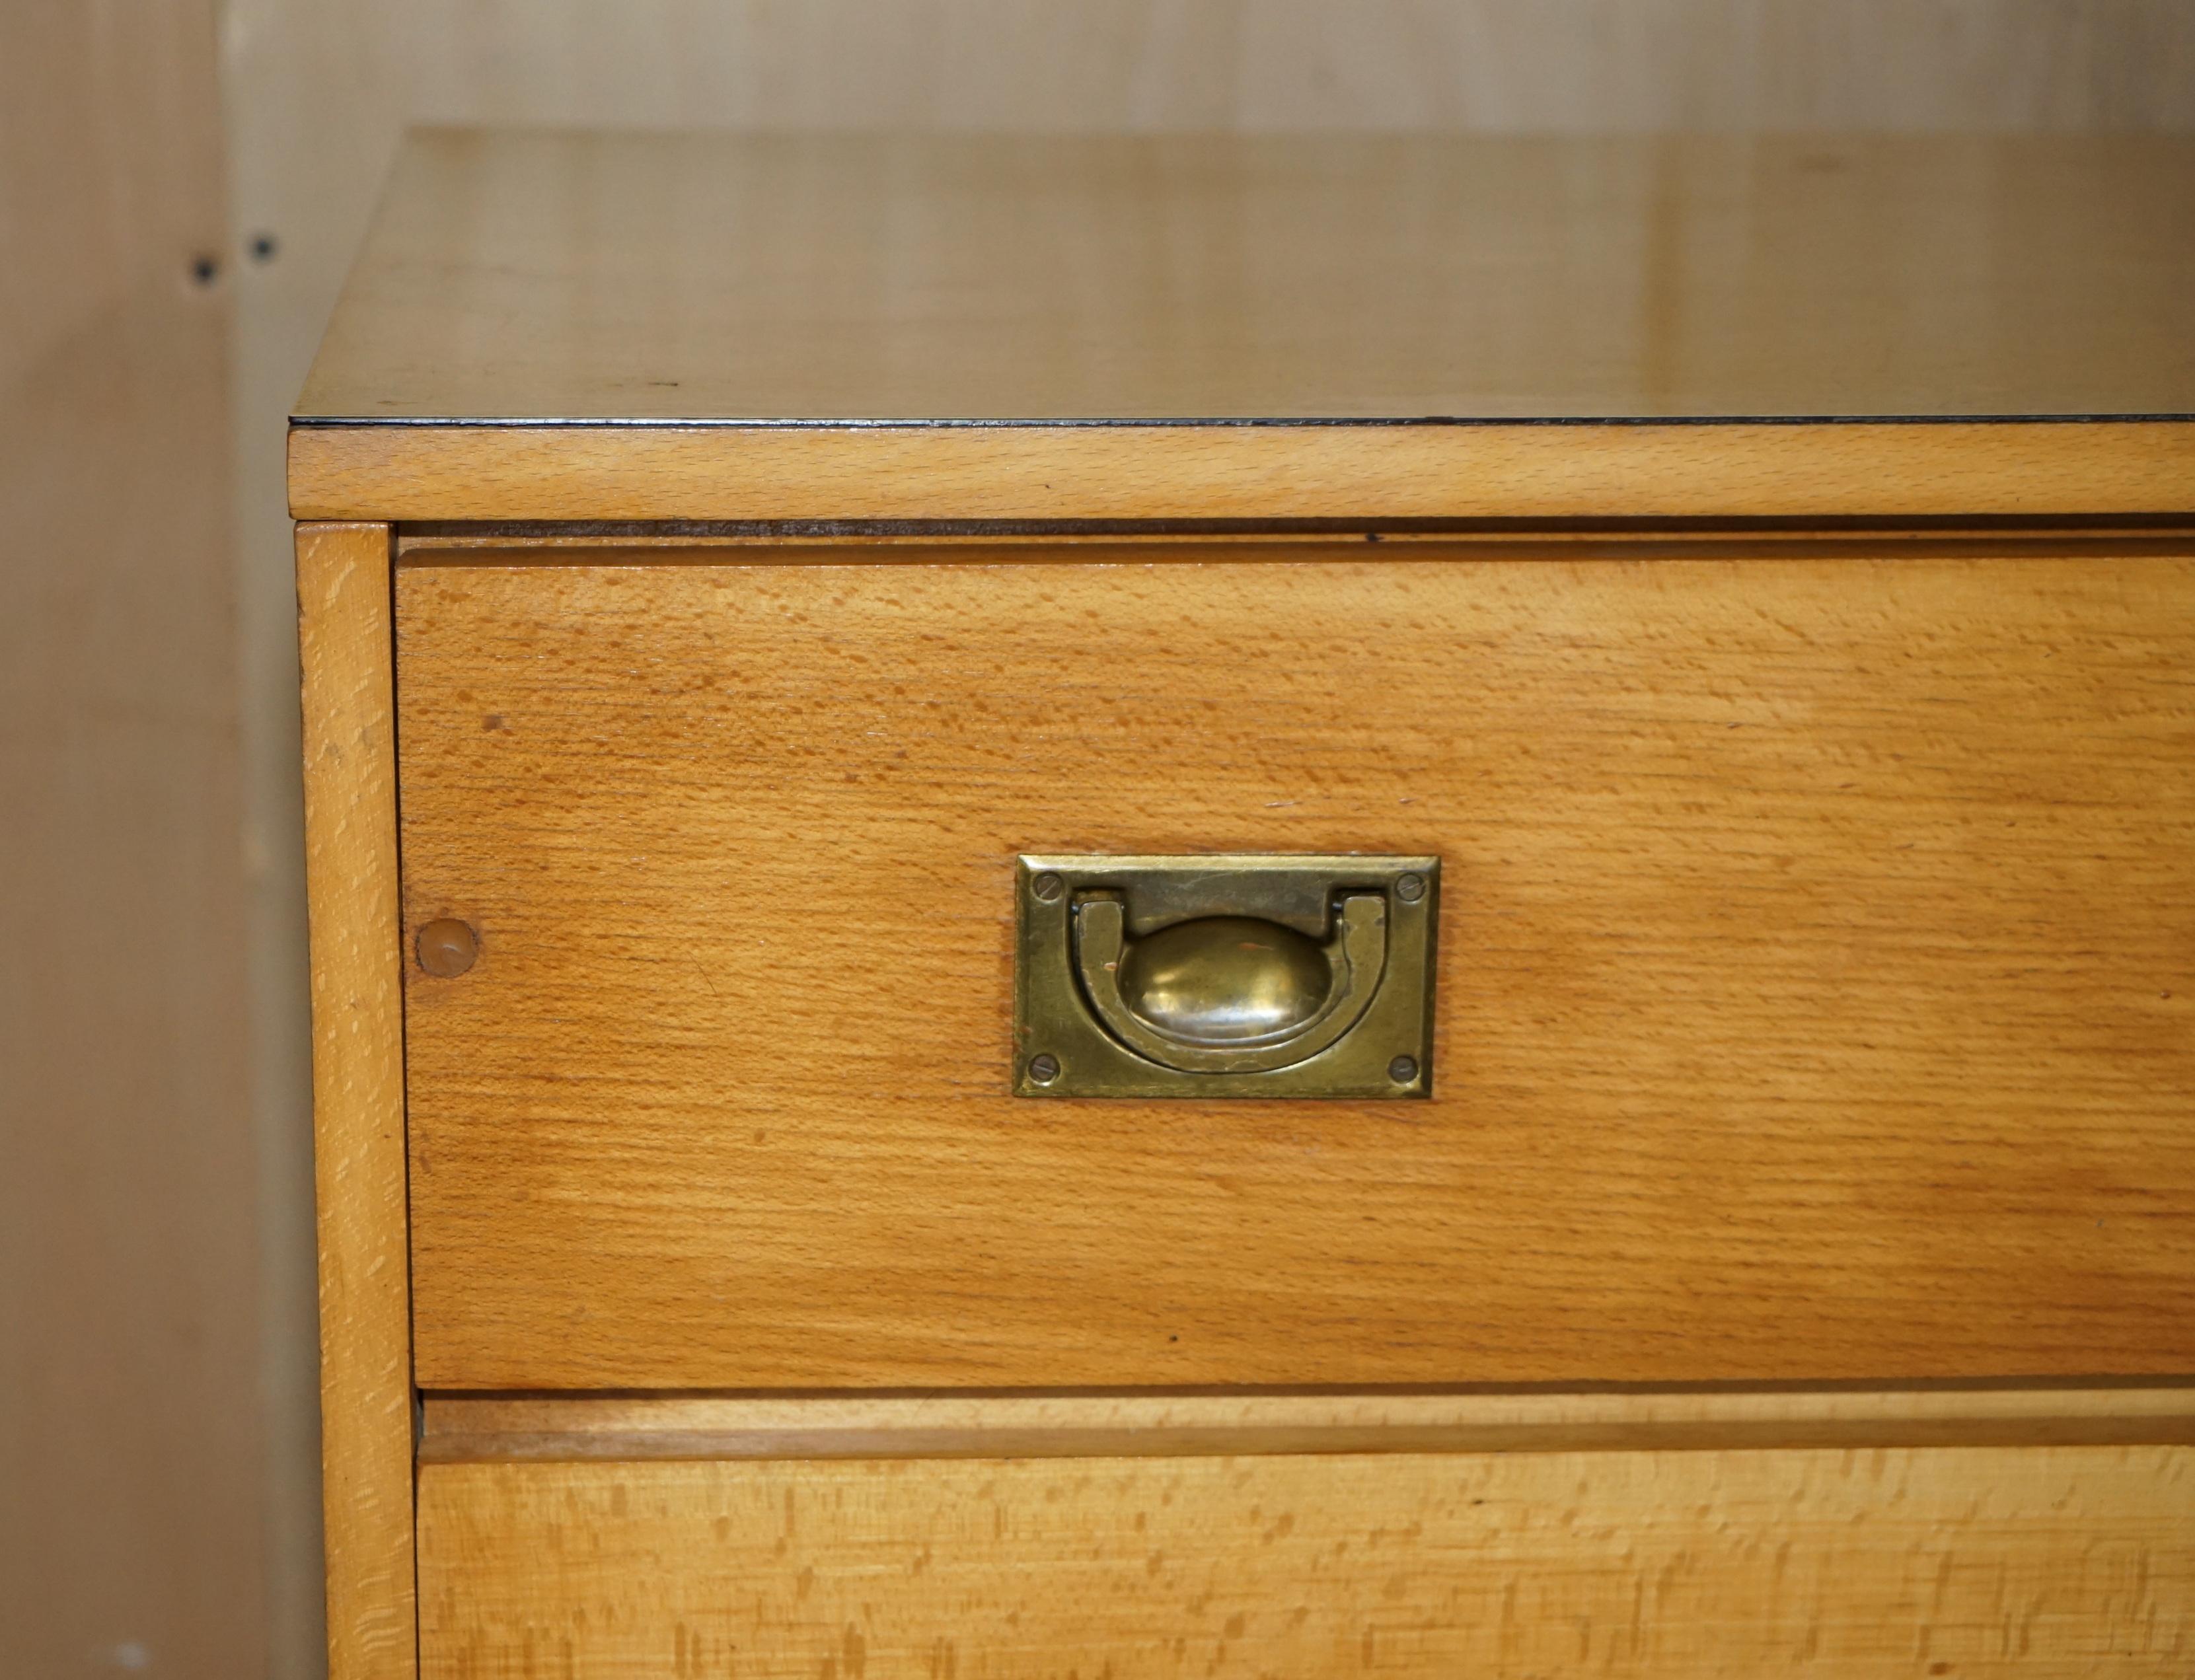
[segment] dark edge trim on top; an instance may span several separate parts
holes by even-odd
[[[753,418],[638,417],[611,418],[422,416],[290,416],[290,425],[301,429],[406,428],[533,429],[889,430],[1000,429],[1051,430],[1091,429],[1329,429],[1566,427],[2052,425],[2195,423],[2195,411],[2126,413],[1967,413],[1883,415],[1578,416],[1496,417],[994,418]]]
[[[2107,1390],[2129,1393],[2184,1392],[2195,1400],[2195,1380],[2187,1376],[2105,1374],[2058,1376],[1784,1378],[1759,1379],[1540,1381],[1524,1383],[1437,1383],[1024,1386],[937,1386],[616,1389],[424,1389],[423,1399],[493,1401],[570,1400],[616,1401],[961,1400],[1420,1397],[1424,1398],[1863,1395],[1877,1393],[1953,1395]]]
[[[993,538],[1206,536],[1328,536],[1376,542],[1383,536],[1482,537],[1561,535],[1679,538],[1700,535],[1998,536],[2186,532],[2192,521],[2187,515],[2028,515],[1649,517],[1303,518],[963,520],[930,519],[648,520],[440,520],[398,521],[404,537],[417,540],[492,538],[633,538],[942,537]]]

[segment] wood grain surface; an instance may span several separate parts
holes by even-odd
[[[299,517],[406,519],[1499,517],[2186,512],[2195,459],[2195,142],[2182,139],[1263,137],[745,136],[439,130],[410,140],[296,411],[311,421],[598,423],[509,428],[302,425],[292,434],[291,504]],[[1727,428],[1682,422],[2144,417],[2142,427]],[[1593,430],[1426,422],[1672,422]],[[739,423],[731,432],[614,425],[625,421]],[[1338,429],[1232,422],[1351,422]]]
[[[398,575],[406,917],[474,923],[481,959],[455,981],[407,969],[417,1369],[428,1388],[1622,1382],[2186,1374],[2195,1350],[2195,561],[2173,555],[1498,562],[1429,544],[1391,558],[1357,544],[1230,561],[1084,545],[1078,563],[748,564],[404,565]],[[1445,859],[1434,1100],[1425,1104],[1018,1102],[1006,1096],[1013,854],[1026,849],[1436,852]]]
[[[2195,138],[1757,136],[1581,138],[1399,135],[1221,136],[598,134],[539,130],[427,130],[409,138],[295,412],[302,418],[812,421],[1633,419],[2195,414]]]
[[[2158,421],[2079,424],[1962,423],[1776,425],[1074,426],[837,428],[299,426],[290,433],[290,499],[297,517],[421,521],[1243,520],[1592,520],[2060,518],[2195,513],[2195,423]]]
[[[297,536],[314,1027],[314,1151],[319,1223],[325,1532],[329,1680],[406,1680],[417,1671],[413,1594],[412,1412],[407,1263],[402,994],[392,678],[391,532],[381,525],[303,525]]]
[[[2072,1680],[2183,1675],[2195,1658],[2195,1458],[2184,1448],[2038,1449],[709,1464],[429,1464],[421,1473],[423,1672],[434,1680],[498,1680],[551,1672],[576,1680],[734,1673],[759,1680],[1219,1676],[1624,1677],[1626,1680],[1778,1674]]]
[[[1286,1453],[1383,1453],[2118,1444],[2195,1445],[2195,1388],[2176,1384],[1950,1388],[1514,1391],[1455,1393],[692,1395],[426,1395],[418,1451],[422,1463],[676,1458],[1173,1456]]]

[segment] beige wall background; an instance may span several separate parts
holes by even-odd
[[[249,1120],[235,567],[228,429],[228,312],[216,290],[194,282],[191,260],[228,242],[211,1],[129,9],[35,0],[0,9],[0,1677],[24,1680],[162,1666],[179,1674],[263,1672],[266,1597],[257,1245],[250,1200],[259,1169]]]
[[[2184,0],[12,0],[0,14],[0,1676],[310,1677],[320,1666],[309,1131],[292,592],[281,481],[283,423],[400,129],[412,122],[1013,130],[1409,129],[1563,131],[1758,129],[2081,131],[2195,129],[2195,7]]]

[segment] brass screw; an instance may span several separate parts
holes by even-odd
[[[1028,1065],[1028,1075],[1037,1083],[1048,1085],[1057,1078],[1061,1070],[1060,1064],[1057,1057],[1048,1053],[1043,1053],[1032,1057]]]
[[[444,918],[430,921],[419,929],[414,946],[420,967],[428,974],[441,978],[453,978],[469,970],[477,958],[477,941],[474,930],[463,920]]]
[[[1426,883],[1423,877],[1415,873],[1406,873],[1397,879],[1396,887],[1397,895],[1405,902],[1415,902],[1424,895]]]
[[[1398,1056],[1391,1062],[1387,1070],[1391,1081],[1399,1084],[1408,1084],[1416,1078],[1419,1071],[1418,1065],[1413,1057],[1407,1056]]]
[[[1063,890],[1063,883],[1057,874],[1047,872],[1036,876],[1032,882],[1031,889],[1036,899],[1047,903],[1058,900]]]

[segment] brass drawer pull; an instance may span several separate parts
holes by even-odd
[[[1132,857],[1023,856],[1018,873],[1021,932],[1017,965],[1017,1092],[1030,1096],[1421,1096],[1429,1093],[1429,1022],[1437,859],[1325,855]]]
[[[1338,931],[1324,946],[1283,924],[1247,917],[1220,915],[1175,923],[1143,940],[1126,941],[1124,906],[1115,898],[1093,898],[1080,905],[1073,923],[1079,970],[1086,995],[1106,1027],[1132,1048],[1161,1065],[1193,1072],[1262,1072],[1303,1061],[1330,1046],[1359,1021],[1378,988],[1386,949],[1384,899],[1360,894],[1341,901]]]

